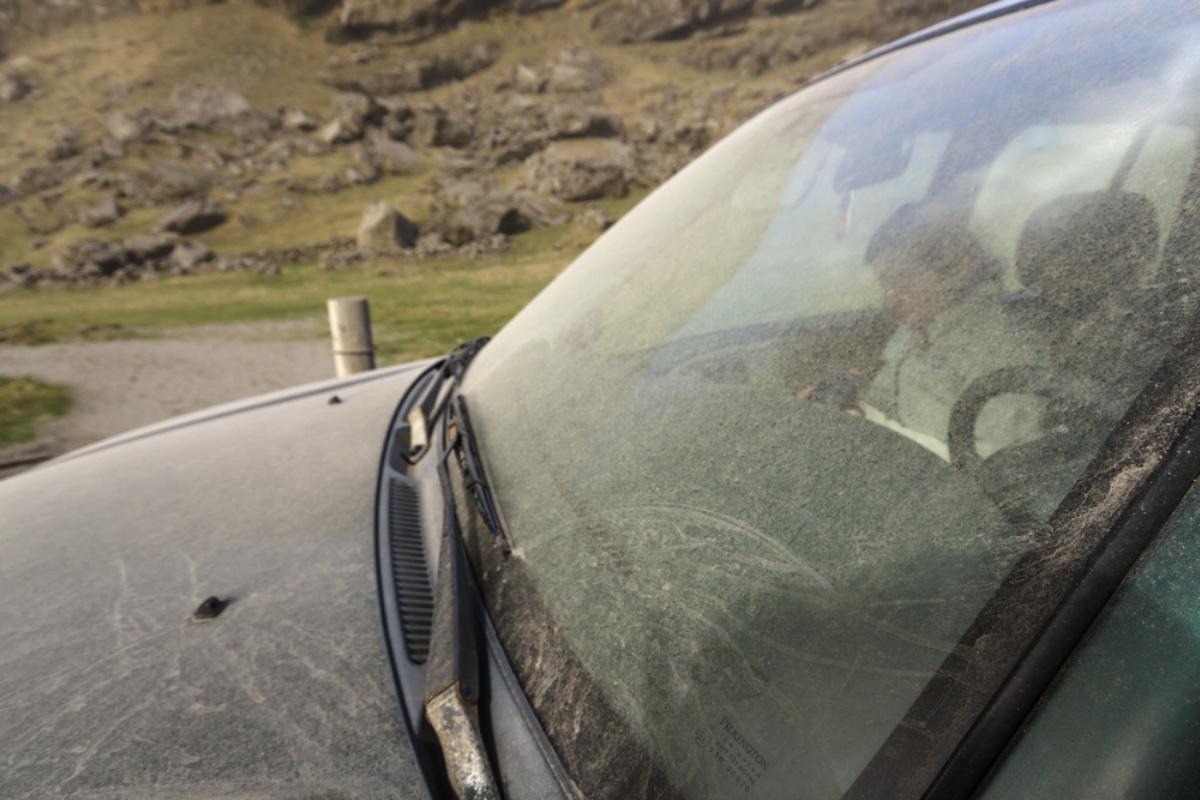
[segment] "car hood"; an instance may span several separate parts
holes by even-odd
[[[380,630],[373,545],[374,502],[380,457],[393,411],[421,364],[245,401],[148,428],[97,445],[0,484],[0,796],[7,798],[84,796],[107,798],[417,798],[423,795],[397,711]],[[191,622],[191,614],[208,595],[234,598],[221,616],[208,622]]]

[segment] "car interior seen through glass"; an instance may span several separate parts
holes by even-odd
[[[883,55],[823,80],[766,111],[677,176],[603,237],[482,351],[462,384],[514,553],[502,565],[485,530],[470,547],[488,605],[517,674],[569,771],[589,797],[668,796],[695,798],[872,796],[867,780],[885,774],[891,798],[914,797],[924,789],[1055,604],[1060,574],[1014,582],[1014,571],[1035,555],[1049,569],[1084,561],[1094,532],[1063,535],[1062,505],[1113,436],[1129,428],[1131,410],[1195,318],[1200,9],[1191,4],[1067,0],[1012,13]],[[645,756],[640,772],[617,767],[632,751]],[[917,711],[928,707],[944,721],[930,728]],[[1004,628],[983,628],[983,618],[1004,618]]]

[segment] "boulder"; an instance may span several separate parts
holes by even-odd
[[[106,196],[93,205],[82,207],[79,212],[79,219],[82,224],[91,228],[107,227],[115,223],[123,216],[124,212],[113,196]]]
[[[128,261],[135,263],[142,263],[160,260],[170,255],[181,240],[177,233],[149,233],[127,238],[121,244]]]
[[[593,19],[593,27],[608,41],[623,43],[667,40],[685,38],[701,30],[726,23],[731,20],[752,15],[775,15],[807,8],[817,4],[818,0],[615,0],[600,11]],[[889,0],[898,3],[940,2],[948,5],[955,0]]]
[[[219,122],[250,114],[254,109],[248,100],[240,94],[225,87],[206,85],[193,85],[177,88],[172,94],[167,113],[160,122],[168,129],[209,128]]]
[[[74,126],[64,123],[57,123],[51,131],[50,140],[45,156],[52,161],[61,161],[74,157],[80,153],[80,133]]]
[[[414,246],[417,240],[418,232],[417,227],[408,219],[385,202],[377,202],[370,205],[364,213],[357,232],[356,241],[360,248],[371,250],[389,250],[397,247],[410,248]]]
[[[424,161],[410,146],[403,142],[392,140],[381,131],[376,133],[369,139],[368,146],[369,157],[385,171],[393,175],[416,175],[424,170]]]
[[[338,79],[334,82],[337,87],[383,96],[428,90],[444,84],[462,80],[493,65],[502,51],[497,42],[481,42],[431,55],[411,57],[399,63],[363,74]]]
[[[565,0],[516,0],[514,7],[519,14],[528,14],[559,7],[565,4]]]
[[[475,127],[471,120],[457,109],[434,106],[418,110],[411,138],[418,145],[429,147],[465,148],[471,144],[475,136]]]
[[[117,243],[91,239],[80,241],[55,254],[51,260],[55,269],[63,278],[82,277],[110,277],[126,266],[127,259],[124,249]]]
[[[386,114],[386,109],[380,105],[369,95],[359,92],[343,92],[335,95],[333,119],[317,133],[317,138],[327,144],[344,143],[361,139],[367,127],[379,124]]]
[[[593,91],[606,85],[611,78],[608,66],[599,56],[585,49],[574,47],[561,50],[546,61],[544,69],[546,88],[552,91],[565,92]]]
[[[537,192],[571,202],[592,200],[608,197],[622,197],[628,194],[635,167],[632,149],[627,146],[613,142],[604,142],[602,146],[583,150],[552,145],[526,162],[525,183]]]
[[[196,240],[186,239],[175,244],[169,255],[168,264],[174,274],[186,274],[192,272],[200,265],[215,260],[215,254],[208,246]]]
[[[337,28],[333,33],[334,39],[359,38],[378,32],[386,32],[410,35],[414,37],[425,35],[451,27],[466,17],[480,14],[493,6],[500,5],[504,0],[343,0]]]
[[[189,200],[179,205],[159,218],[155,225],[156,232],[171,232],[183,235],[192,235],[212,229],[224,223],[228,218],[228,214],[217,204],[209,200]]]
[[[624,132],[624,125],[619,117],[606,109],[594,107],[575,107],[557,104],[552,111],[548,123],[549,130],[554,138],[570,138],[589,137],[606,138],[621,137]]]
[[[504,190],[493,184],[469,178],[445,180],[436,186],[431,211],[440,221],[438,227],[445,241],[454,246],[462,246],[470,242],[491,240],[498,235],[511,236],[527,231],[534,227],[562,224],[570,219],[570,215],[559,203],[526,190],[510,191]]]

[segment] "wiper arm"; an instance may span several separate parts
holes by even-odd
[[[429,656],[426,667],[425,715],[437,735],[450,780],[459,800],[499,800],[500,796],[491,768],[478,719],[481,658],[479,639],[481,628],[464,552],[448,474],[443,461],[439,469],[445,497],[444,518]]]
[[[465,553],[448,466],[451,441],[461,442],[459,435],[444,439],[445,451],[437,469],[444,497],[443,523],[429,652],[425,670],[424,714],[439,740],[448,776],[459,800],[500,800],[500,793],[489,762],[478,717],[481,664],[480,635],[482,627]],[[468,366],[488,340],[483,337],[461,345],[432,369],[433,373],[405,417],[405,442],[397,444],[405,461],[415,465],[431,450],[434,432],[449,406]],[[455,430],[468,430],[460,424]],[[445,435],[450,425],[441,429]]]
[[[405,419],[407,438],[402,454],[408,464],[416,464],[430,449],[432,442],[431,434],[444,411],[454,388],[460,383],[467,368],[481,349],[489,341],[488,337],[480,337],[460,345],[444,359],[433,367],[435,373],[412,406]]]

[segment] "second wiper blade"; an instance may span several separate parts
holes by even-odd
[[[499,541],[503,554],[507,557],[512,551],[511,544],[500,517],[478,448],[477,441],[465,398],[456,394],[451,401],[450,417],[447,422],[447,458],[451,450],[455,453],[463,479],[463,486],[473,497],[486,526]]]

